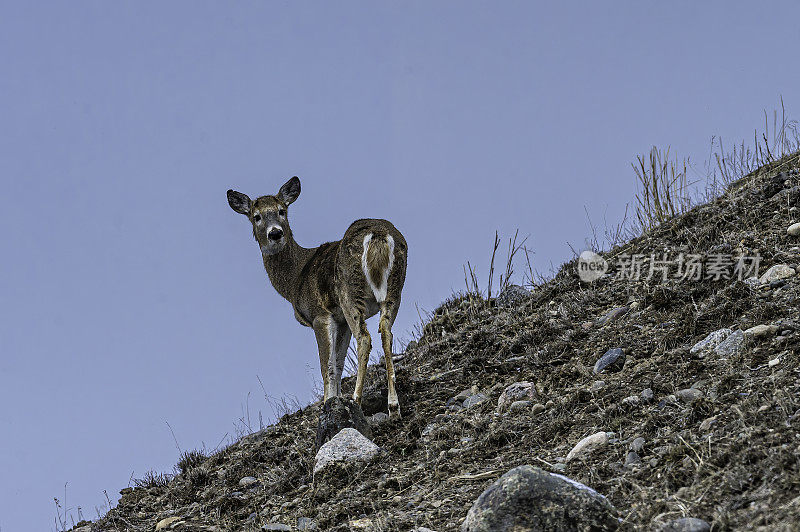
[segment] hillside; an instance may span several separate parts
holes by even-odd
[[[612,266],[607,276],[588,285],[578,279],[575,260],[565,264],[553,278],[528,292],[510,291],[488,302],[465,294],[441,304],[396,364],[403,419],[399,421],[372,419],[373,440],[383,451],[368,465],[314,478],[315,436],[320,404],[311,405],[209,457],[194,456],[181,461],[182,472],[169,480],[154,477],[122,492],[118,505],[96,523],[81,523],[84,531],[221,530],[410,530],[420,526],[441,532],[459,530],[471,506],[485,489],[511,468],[526,464],[563,475],[594,489],[610,501],[623,529],[652,530],[681,517],[701,518],[718,530],[743,529],[790,530],[800,523],[800,316],[800,237],[787,234],[787,228],[800,220],[800,157],[792,154],[734,183],[724,195],[602,255]],[[759,276],[771,269],[774,279],[675,279],[675,264],[664,281],[660,272],[650,279],[619,279],[618,261],[627,256],[645,256],[643,272],[649,272],[649,257],[676,259],[681,255],[700,254],[706,268],[724,257],[760,256]],[[381,366],[370,366],[364,412],[369,417],[385,406],[385,373]],[[508,386],[519,382],[525,400],[500,409],[497,403]],[[594,450],[567,462],[567,455],[584,437],[599,434]],[[597,374],[597,361],[616,347],[624,354]],[[695,345],[723,328],[705,347]],[[351,378],[342,385],[346,393],[353,391]]]

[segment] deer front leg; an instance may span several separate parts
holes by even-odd
[[[324,387],[324,393],[323,402],[337,395],[334,379],[332,373],[335,373],[335,368],[336,356],[331,356],[335,343],[335,330],[332,317],[327,316],[315,318],[312,325],[317,341],[320,361],[320,365]]]

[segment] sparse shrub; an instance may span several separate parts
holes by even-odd
[[[690,209],[692,205],[690,190],[690,185],[687,178],[687,161],[670,160],[670,147],[663,151],[653,145],[648,157],[641,155],[637,157],[637,162],[632,164],[638,183],[638,188],[636,196],[636,216],[641,229],[645,231],[652,229],[667,220]]]
[[[142,488],[162,488],[167,486],[172,477],[168,474],[164,473],[160,473],[150,470],[140,479],[134,479],[133,482],[134,486]]]
[[[186,451],[181,454],[181,458],[176,466],[178,473],[185,473],[201,465],[207,458],[207,457],[203,451],[194,450],[192,451]]]

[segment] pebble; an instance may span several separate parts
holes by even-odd
[[[651,402],[654,398],[654,393],[652,389],[650,388],[645,388],[641,393],[641,399],[646,402]]]
[[[482,403],[489,399],[488,396],[482,393],[476,393],[471,395],[464,400],[462,404],[463,408],[468,408]]]
[[[787,232],[790,236],[800,236],[800,223],[795,223],[788,227]]]
[[[498,399],[498,409],[502,411],[509,407],[513,403],[519,401],[532,400],[536,394],[536,389],[533,383],[525,381],[520,382],[516,382],[506,387]]]
[[[712,416],[702,421],[699,427],[700,431],[705,432],[709,430],[713,424],[717,421],[717,417],[716,416]]]
[[[737,353],[741,347],[744,341],[744,332],[738,329],[733,332],[722,342],[714,349],[715,353],[723,357],[728,357]]]
[[[576,459],[582,459],[586,457],[594,451],[607,445],[608,441],[608,436],[606,432],[599,432],[584,438],[578,442],[568,454],[566,458],[566,463]]]
[[[638,453],[639,452],[643,449],[645,443],[645,439],[642,437],[637,437],[631,442],[630,447],[631,450]]]
[[[693,345],[690,349],[690,353],[693,354],[709,349],[713,349],[726,340],[729,335],[733,333],[733,330],[726,328],[722,328],[709,334],[704,338]]]
[[[761,277],[760,280],[762,284],[769,283],[773,281],[790,278],[796,275],[795,269],[785,264],[777,264],[768,269]]]
[[[773,367],[777,365],[781,362],[781,361],[779,357],[769,361],[768,364],[769,367]]]
[[[685,518],[676,519],[668,522],[659,529],[659,532],[709,532],[711,529],[711,525],[707,522],[701,519],[689,517],[683,517]]]
[[[612,309],[597,321],[597,325],[603,326],[611,322],[616,320],[629,312],[629,308],[624,306]]]
[[[641,400],[640,396],[634,395],[626,397],[625,398],[621,400],[622,404],[634,406],[639,404]]]
[[[243,477],[239,482],[239,486],[243,488],[248,488],[253,486],[257,484],[259,482],[258,481],[255,477],[249,476],[245,477]]]
[[[298,530],[316,530],[317,526],[316,522],[312,519],[307,517],[299,517],[297,521],[297,526]]]
[[[515,413],[523,411],[529,408],[533,403],[532,401],[523,400],[521,401],[515,401],[509,406],[509,411]]]
[[[597,360],[593,370],[594,374],[598,374],[607,369],[610,371],[620,371],[623,367],[625,362],[626,356],[624,352],[621,348],[612,348],[605,352],[601,358]]]
[[[379,425],[389,420],[389,415],[384,412],[377,412],[368,418],[368,422],[373,425]]]
[[[280,523],[269,523],[262,525],[261,530],[264,531],[291,531],[293,527]]]
[[[540,414],[546,410],[545,406],[540,403],[536,403],[531,409],[532,415],[536,415]]]
[[[744,339],[749,340],[761,339],[767,336],[775,335],[778,331],[778,327],[774,325],[767,325],[763,324],[761,325],[757,325],[748,329],[744,331]]]
[[[627,467],[632,467],[637,466],[641,464],[641,460],[638,454],[634,451],[629,451],[626,455],[624,466]]]
[[[695,388],[687,388],[675,392],[675,396],[679,399],[686,403],[691,403],[700,399],[705,395],[702,391]]]
[[[599,380],[592,383],[591,390],[592,392],[596,392],[604,388],[606,385],[605,381],[601,380]]]
[[[156,525],[155,530],[157,531],[166,529],[169,527],[175,522],[180,520],[180,517],[169,517],[159,521]]]

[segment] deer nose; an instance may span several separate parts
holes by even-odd
[[[268,239],[276,241],[283,237],[283,231],[281,228],[277,227],[273,227],[268,233]]]

